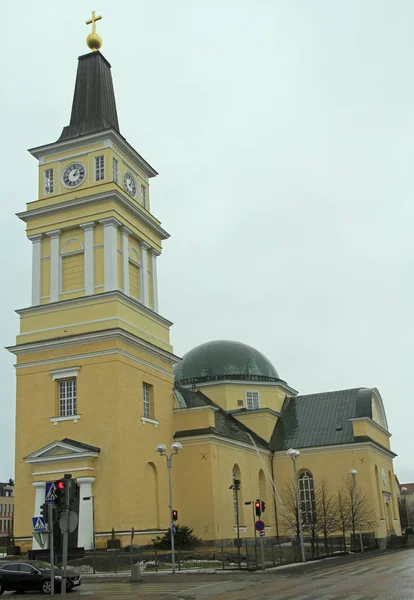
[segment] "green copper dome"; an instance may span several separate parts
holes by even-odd
[[[233,341],[218,340],[205,343],[198,346],[186,353],[181,362],[175,366],[175,381],[177,385],[184,385],[209,381],[230,380],[273,381],[280,381],[279,376],[275,368],[265,356],[252,347],[242,343]]]

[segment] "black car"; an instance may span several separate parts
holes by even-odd
[[[51,564],[41,561],[18,561],[20,562],[7,563],[0,565],[0,595],[7,591],[16,591],[18,592],[39,590],[46,594],[50,594],[51,590]],[[69,592],[73,587],[81,585],[81,578],[79,574],[71,570],[67,570],[67,583],[66,588]],[[54,574],[55,589],[60,591],[63,574],[63,570],[55,567]]]

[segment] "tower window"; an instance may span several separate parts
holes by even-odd
[[[64,380],[59,382],[59,416],[71,416],[76,414],[77,387],[76,382],[76,378]]]
[[[113,158],[113,181],[117,184],[118,184],[119,176],[119,164],[117,159]]]
[[[44,190],[45,194],[50,194],[54,192],[54,174],[53,169],[46,169],[44,172]]]
[[[143,383],[143,416],[146,418],[152,418],[152,386],[146,383]]]
[[[146,208],[147,204],[146,199],[146,189],[145,185],[141,185],[141,203],[144,208]]]
[[[246,407],[248,410],[252,410],[260,408],[259,392],[246,392]]]
[[[100,181],[104,180],[104,156],[97,156],[99,157],[95,157],[95,181]]]

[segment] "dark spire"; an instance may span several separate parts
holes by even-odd
[[[113,129],[119,133],[119,127],[111,71],[111,65],[98,50],[79,57],[78,67],[72,109],[70,125],[64,128],[58,142],[109,129]]]

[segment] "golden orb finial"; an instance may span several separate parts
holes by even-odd
[[[86,42],[89,48],[93,51],[99,50],[102,45],[102,39],[96,32],[96,21],[102,19],[102,16],[95,16],[95,10],[92,13],[92,18],[86,22],[87,25],[92,24],[92,33],[89,34],[86,39]]]

